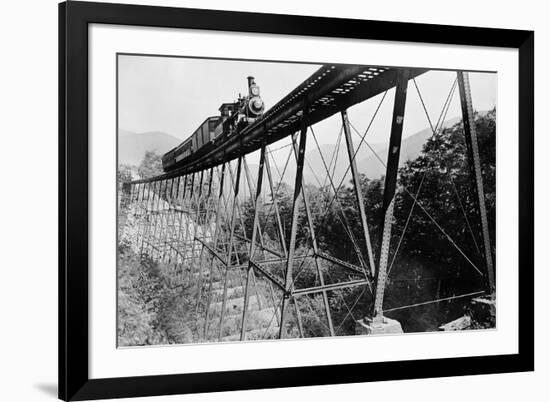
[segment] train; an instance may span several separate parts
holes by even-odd
[[[197,157],[206,153],[214,147],[214,141],[222,141],[229,136],[238,135],[245,128],[256,121],[263,115],[265,108],[264,102],[260,95],[260,88],[255,82],[254,76],[247,77],[248,85],[248,94],[243,97],[240,93],[236,101],[228,103],[223,103],[219,108],[219,115],[206,118],[194,132],[191,136],[162,156],[162,167],[165,172],[169,172],[183,166],[188,161],[191,156]]]

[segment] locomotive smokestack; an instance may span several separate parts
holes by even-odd
[[[247,78],[248,82],[248,86],[250,89],[250,85],[251,87],[254,83],[254,77],[252,76],[248,76]]]

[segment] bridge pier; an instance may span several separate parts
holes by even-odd
[[[403,330],[399,321],[387,317],[381,316],[377,316],[376,319],[364,318],[360,320],[356,321],[355,332],[356,335],[372,335],[395,334],[403,333]]]

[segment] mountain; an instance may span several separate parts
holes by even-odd
[[[324,144],[319,146],[323,157],[319,153],[318,147],[306,153],[304,171],[304,178],[306,183],[318,186],[320,184],[328,184],[325,165],[331,167],[331,173],[334,172],[333,178],[334,184],[337,187],[346,173],[345,182],[349,182],[351,178],[351,172],[348,168],[349,162],[345,140],[343,138],[336,156],[336,168],[331,161],[336,150],[336,144]],[[386,164],[388,148],[386,143],[369,144],[372,150],[364,142],[359,148],[359,139],[354,135],[354,146],[357,153],[355,158],[359,172],[372,179],[377,179],[385,174],[385,168],[382,162]],[[402,140],[400,159],[400,168],[408,160],[413,160],[419,156],[426,141],[432,134],[431,128],[426,128]],[[284,176],[284,182],[294,185],[295,163],[288,166]],[[446,120],[442,127],[449,127],[460,121],[462,117],[457,117]],[[278,176],[275,172],[275,180],[278,181]],[[280,172],[284,166],[278,166]]]
[[[127,130],[119,129],[118,134],[118,160],[119,164],[139,165],[147,151],[155,151],[161,155],[179,144],[181,140],[167,133],[156,131],[139,133],[135,133]]]
[[[402,140],[402,145],[400,155],[400,162],[399,166],[402,167],[407,161],[416,159],[420,154],[425,143],[433,135],[431,128],[427,128]],[[372,179],[376,179],[385,174],[385,169],[381,162],[376,156],[372,154],[368,157],[358,161],[358,169],[368,177]],[[377,149],[377,155],[385,164],[387,159],[388,149],[385,145],[379,148],[380,152]],[[446,120],[443,124],[443,128],[451,127],[461,120],[460,116]],[[380,145],[379,143],[372,147],[376,149],[376,145]]]

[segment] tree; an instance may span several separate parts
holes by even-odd
[[[156,262],[149,258],[136,255],[131,248],[124,245],[119,245],[118,252],[118,340],[120,346],[130,346],[175,343],[190,343],[199,336],[193,330],[194,317],[193,312],[194,301],[193,296],[197,290],[187,286],[174,287],[171,283],[168,273],[172,268],[160,262]]]
[[[415,205],[399,248],[394,268],[389,280],[386,302],[387,307],[412,303],[479,290],[484,280],[472,265],[476,266],[483,274],[484,264],[480,250],[481,242],[478,206],[468,158],[462,122],[444,130],[438,135],[428,140],[421,155],[413,161],[407,162],[400,171],[398,192],[396,196],[394,216],[396,223],[390,253],[390,259],[396,251],[403,230],[414,202],[409,193],[415,194],[422,182],[421,190],[417,198],[423,209]],[[495,124],[496,108],[485,114],[475,116],[491,242],[495,245]],[[457,317],[464,309],[463,303],[439,304],[410,311],[404,310],[391,316],[401,321],[405,328],[418,330],[419,322],[424,321],[424,328],[434,329],[434,325]],[[438,223],[445,233],[433,223],[432,218]],[[428,326],[428,315],[431,321]]]
[[[150,178],[159,175],[163,173],[162,165],[161,156],[154,151],[146,151],[144,158],[138,167],[138,172],[139,176],[143,179]]]
[[[126,164],[120,164],[118,168],[117,174],[118,182],[119,184],[133,180],[133,174],[134,166]]]

